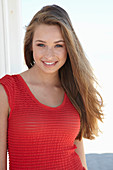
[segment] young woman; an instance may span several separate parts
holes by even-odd
[[[29,69],[21,74],[11,76],[7,75],[0,80],[0,170],[5,170],[7,165],[6,161],[7,145],[8,144],[10,170],[24,169],[33,170],[56,170],[80,170],[87,169],[82,138],[93,139],[98,133],[98,127],[97,120],[102,121],[103,114],[101,109],[103,105],[103,102],[101,96],[96,89],[94,85],[96,81],[90,65],[84,54],[83,50],[73,28],[69,17],[65,10],[56,5],[43,7],[32,19],[26,30],[24,45],[24,54],[26,63]]]

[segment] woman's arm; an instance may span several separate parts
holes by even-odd
[[[7,126],[8,112],[9,108],[8,99],[5,91],[2,85],[0,83],[0,170],[7,170]]]
[[[86,168],[86,170],[87,170],[87,168],[86,160],[84,151],[83,140],[79,141],[80,140],[75,140],[74,143],[77,147],[77,149],[75,151],[79,156],[81,160],[83,167]]]

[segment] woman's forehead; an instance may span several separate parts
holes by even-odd
[[[37,38],[40,40],[47,41],[48,40],[52,40],[57,41],[62,40],[63,41],[64,40],[62,34],[60,27],[58,25],[54,25],[40,24],[41,25],[37,25],[36,29],[35,27],[34,35],[34,39],[38,39]]]

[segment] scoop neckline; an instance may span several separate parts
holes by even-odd
[[[65,91],[64,94],[63,100],[61,104],[55,107],[49,106],[42,103],[36,98],[30,89],[23,77],[19,74],[16,76],[18,76],[24,85],[25,88],[27,92],[34,101],[38,104],[44,108],[49,109],[55,110],[60,108],[63,107],[66,101],[66,96],[67,96]]]

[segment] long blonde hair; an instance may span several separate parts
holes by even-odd
[[[81,45],[72,26],[71,20],[70,19],[66,11],[60,7],[56,5],[49,5],[51,6],[46,6],[42,8],[39,12],[37,12],[27,27],[24,42],[24,54],[26,63],[29,69],[30,68],[34,65],[33,53],[31,49],[32,49],[32,44],[33,36],[35,29],[38,24],[43,24],[41,23],[52,25],[59,25],[60,28],[66,45],[67,51],[67,60],[63,67],[59,70],[59,75],[61,80],[62,86],[66,92],[70,100],[75,107],[78,111],[80,116],[81,124],[80,131],[76,139],[82,140],[80,139],[83,137],[90,139],[94,139],[98,134],[99,129],[98,124],[98,120],[102,121],[103,115],[102,111],[103,101],[101,96],[95,87],[95,83],[97,83],[96,79],[94,75],[90,64],[85,55]]]

